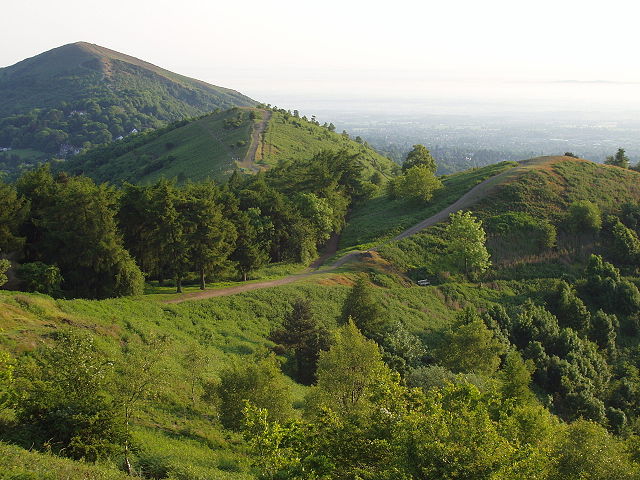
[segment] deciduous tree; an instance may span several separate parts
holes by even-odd
[[[450,215],[450,221],[445,230],[445,236],[448,247],[449,256],[458,267],[465,273],[477,272],[481,273],[487,270],[491,266],[490,255],[485,246],[486,238],[486,234],[482,226],[482,222],[476,219],[470,212],[459,211]]]

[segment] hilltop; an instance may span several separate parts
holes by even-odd
[[[17,168],[25,157],[31,160],[53,156],[66,157],[79,150],[127,136],[130,132],[160,127],[170,122],[236,106],[253,106],[256,102],[236,91],[213,85],[165,70],[142,60],[90,43],[78,42],[53,49],[0,70],[0,148],[12,148],[11,155],[5,155],[4,163]]]
[[[162,177],[176,178],[180,181],[213,178],[221,181],[237,169],[249,173],[264,171],[283,161],[296,162],[309,159],[322,150],[344,150],[359,154],[365,178],[369,178],[377,171],[380,176],[380,181],[394,172],[395,164],[366,145],[350,139],[348,135],[336,133],[327,126],[322,126],[305,118],[297,117],[286,111],[263,108],[238,107],[207,115],[194,120],[178,122],[171,126],[98,148],[58,164],[57,168],[73,174],[82,173],[100,182],[120,183],[126,181],[133,183],[150,183]]]

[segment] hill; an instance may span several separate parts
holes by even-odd
[[[146,478],[192,479],[309,478],[393,478],[452,477],[539,478],[547,480],[638,478],[637,443],[638,439],[640,307],[636,270],[618,261],[619,268],[593,256],[586,267],[583,256],[607,242],[607,232],[572,235],[574,252],[554,270],[513,271],[509,279],[499,257],[504,251],[532,264],[528,248],[543,248],[546,261],[559,249],[538,243],[544,225],[561,231],[572,202],[589,198],[605,212],[619,214],[618,203],[633,199],[638,211],[637,173],[563,157],[546,157],[470,171],[443,179],[446,187],[428,204],[389,202],[380,196],[358,204],[349,241],[385,241],[419,220],[426,229],[357,257],[362,260],[297,278],[297,283],[273,282],[253,291],[229,290],[227,295],[196,301],[189,294],[170,304],[167,288],[159,287],[149,294],[104,300],[56,299],[35,293],[0,291],[0,472],[29,479],[46,472],[67,478],[118,478],[130,459],[132,470]],[[282,245],[308,237],[313,228],[294,229],[286,220],[288,197],[302,199],[303,219],[322,220],[317,214],[346,203],[328,189],[341,170],[343,186],[359,187],[352,165],[339,155],[323,155],[273,169],[266,175],[233,179],[241,206],[254,214],[254,224],[269,225],[257,215],[263,212],[279,224],[263,231],[285,235]],[[441,219],[457,208],[470,209],[484,220],[496,268],[478,276],[467,275],[451,261]],[[55,228],[69,216],[73,224],[106,216],[108,208],[92,210],[86,201],[72,213],[83,192],[93,202],[96,196],[82,177],[49,177],[41,170],[31,180],[32,204],[57,184],[41,201],[47,210],[55,198],[69,197],[56,222],[35,221]],[[154,203],[143,204],[129,225],[142,239],[138,249],[161,260],[179,261],[190,239],[171,250],[155,250],[142,228],[154,218]],[[181,195],[169,184],[160,184],[161,191],[128,186],[128,196],[180,202]],[[191,219],[204,197],[177,208]],[[418,274],[433,284],[421,288],[407,278]],[[162,229],[178,223],[169,214],[159,216]],[[223,211],[240,217],[231,200]],[[84,256],[77,246],[72,252],[72,263]],[[198,193],[200,186],[186,185],[187,192]],[[640,264],[640,243],[632,260]],[[127,216],[137,208],[122,207]],[[127,435],[117,435],[124,423]]]
[[[56,167],[74,174],[83,173],[98,181],[148,183],[162,177],[171,178],[176,177],[179,181],[211,178],[222,180],[238,169],[249,173],[263,171],[285,160],[292,161],[307,160],[322,150],[346,150],[360,155],[366,178],[370,178],[377,171],[382,177],[390,175],[394,168],[392,161],[380,155],[372,149],[330,129],[280,110],[242,107],[211,114],[191,121],[183,121],[163,129],[132,137],[79,155]]]
[[[623,206],[637,204],[640,200],[640,174],[634,171],[569,157],[540,157],[519,162],[517,167],[508,170],[480,185],[472,201],[463,207],[483,221],[488,237],[487,243],[494,262],[494,278],[553,277],[582,268],[589,252],[605,254],[607,249],[605,237],[600,243],[589,235],[580,240],[584,244],[576,256],[576,239],[566,221],[568,209],[573,202],[588,201],[596,205],[603,215],[621,215]],[[438,239],[441,234],[441,224],[432,226],[409,238],[385,246],[380,250],[384,257],[405,269],[423,270],[423,274],[448,269],[439,260],[445,247]],[[539,242],[542,231],[551,227],[555,233],[555,239],[552,246],[543,246]],[[446,221],[446,216],[438,221]]]
[[[139,59],[93,44],[80,42],[59,47],[0,70],[0,147],[14,149],[0,161],[17,168],[26,148],[40,152],[40,157],[55,156],[65,157],[80,149],[107,142],[132,132],[159,127],[173,121],[197,116],[218,109],[255,105],[255,101],[233,90],[212,85],[168,71]]]

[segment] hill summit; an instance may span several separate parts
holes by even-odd
[[[216,86],[171,72],[134,57],[86,42],[78,42],[53,49],[0,70],[0,148],[9,148],[19,157],[45,155],[66,156],[96,144],[102,144],[150,128],[157,128],[170,122],[236,106],[254,106],[256,102],[237,91]]]

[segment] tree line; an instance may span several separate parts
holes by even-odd
[[[179,293],[183,279],[195,273],[203,289],[208,278],[236,276],[245,280],[257,269],[270,262],[307,262],[317,255],[317,249],[344,226],[346,213],[351,204],[371,194],[369,182],[362,178],[362,168],[358,153],[324,151],[303,162],[284,162],[267,173],[244,177],[235,172],[223,186],[210,181],[179,186],[165,178],[149,186],[125,184],[122,188],[96,184],[87,177],[52,173],[48,165],[26,173],[13,186],[0,184],[0,198],[3,220],[0,230],[0,252],[11,255],[21,266],[15,269],[25,288],[56,295],[92,298],[142,294],[145,277],[163,282],[172,278]]]

